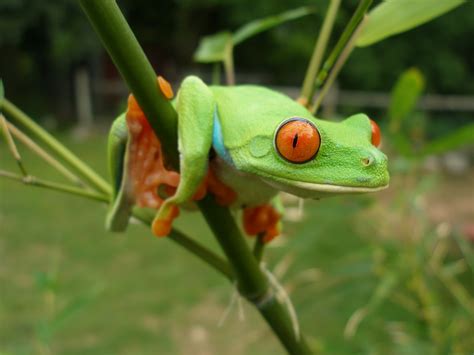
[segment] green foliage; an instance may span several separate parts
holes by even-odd
[[[439,138],[429,142],[424,146],[420,153],[423,156],[435,154],[441,154],[450,150],[461,148],[467,145],[474,147],[474,124],[468,124],[460,128]]]
[[[213,63],[222,62],[225,66],[228,78],[233,78],[233,48],[237,45],[263,32],[288,22],[308,15],[315,11],[310,7],[301,7],[299,8],[284,12],[277,15],[270,16],[252,21],[242,26],[233,33],[226,31],[222,31],[212,35],[206,36],[201,39],[193,57],[196,62],[201,63]]]
[[[229,58],[232,54],[232,33],[225,31],[223,32],[219,32],[213,35],[206,36],[202,38],[196,51],[194,55],[194,61],[201,63],[206,63],[223,62],[230,59]]]
[[[272,16],[270,16],[260,19],[254,20],[244,25],[234,32],[233,37],[233,42],[234,46],[251,38],[262,32],[269,30],[273,28],[281,25],[289,21],[295,20],[308,15],[314,13],[315,10],[311,7],[302,7],[291,10]]]
[[[361,47],[367,46],[375,43],[395,34],[401,33],[421,25],[429,21],[438,17],[464,3],[466,0],[442,0],[438,1],[422,0],[415,1],[411,0],[386,0],[375,8],[370,12],[368,21],[357,41],[357,45]]]
[[[421,158],[433,154],[441,154],[454,149],[461,148],[467,145],[474,145],[474,124],[468,124],[444,134],[439,138],[429,141],[425,141],[425,134],[424,115],[414,111],[424,89],[424,77],[418,69],[413,68],[403,72],[392,90],[390,104],[387,113],[390,125],[390,140],[399,153],[406,157]]]
[[[390,103],[388,110],[388,116],[390,123],[390,128],[393,133],[399,131],[401,124],[413,111],[424,89],[425,85],[424,79],[420,71],[416,67],[403,72],[392,90]]]

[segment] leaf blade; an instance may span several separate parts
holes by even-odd
[[[417,68],[410,68],[402,73],[393,88],[390,97],[390,103],[388,109],[388,116],[390,123],[390,129],[393,133],[399,131],[401,125],[404,119],[406,119],[414,109],[420,97],[424,90],[425,82],[423,75]]]
[[[441,0],[437,1],[425,0],[386,0],[372,10],[369,14],[368,22],[359,37],[356,44],[359,48],[371,45],[386,38],[409,30],[432,20],[465,3],[465,0]]]
[[[234,46],[260,33],[287,22],[306,16],[315,12],[315,8],[308,6],[304,6],[277,14],[278,15],[273,15],[259,19],[254,20],[244,25],[234,32],[232,38]]]
[[[200,41],[198,47],[195,52],[193,56],[194,61],[200,63],[210,63],[221,62],[225,61],[232,49],[232,34],[227,31],[223,31],[215,34],[203,37]]]

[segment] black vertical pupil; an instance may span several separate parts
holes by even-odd
[[[293,139],[292,146],[294,148],[296,148],[298,140],[298,134],[296,133]]]

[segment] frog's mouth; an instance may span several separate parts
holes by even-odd
[[[347,186],[331,184],[325,184],[313,183],[290,180],[279,178],[278,181],[265,179],[265,182],[271,186],[289,193],[305,198],[319,198],[331,195],[346,194],[355,194],[375,192],[388,188],[389,184],[379,186],[369,187]]]

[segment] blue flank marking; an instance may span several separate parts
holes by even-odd
[[[226,162],[232,166],[234,166],[232,159],[228,151],[225,147],[222,132],[222,128],[221,126],[217,109],[217,105],[214,112],[213,138],[212,143],[214,149],[221,158]]]

